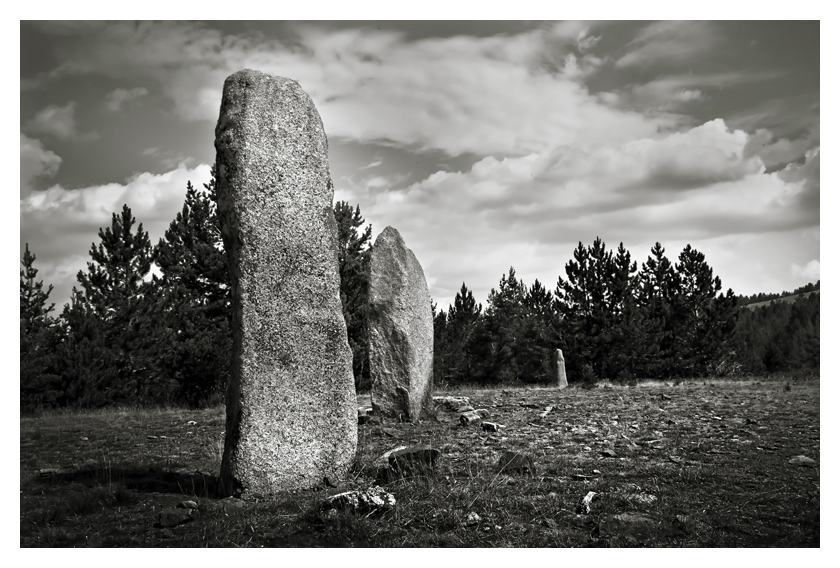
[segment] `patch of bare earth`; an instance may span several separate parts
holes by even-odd
[[[280,495],[261,501],[235,504],[216,498],[214,491],[221,458],[224,408],[204,410],[135,410],[56,414],[21,419],[21,546],[199,546],[568,547],[599,546],[700,547],[819,547],[819,383],[770,381],[694,382],[674,386],[658,383],[632,387],[479,390],[447,393],[469,397],[472,407],[488,409],[487,421],[503,426],[496,431],[482,429],[480,421],[463,427],[456,412],[441,406],[435,419],[416,424],[368,423],[359,426],[359,451],[351,476],[337,486]],[[377,484],[381,455],[396,447],[425,443],[441,451],[433,472],[379,484],[396,497],[396,506],[380,514],[326,513],[320,506],[329,495]],[[498,462],[506,450],[530,456],[535,470],[502,473]],[[198,509],[180,524],[161,526],[161,512],[192,500]]]

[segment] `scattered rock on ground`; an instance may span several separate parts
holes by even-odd
[[[43,468],[38,470],[39,475],[43,477],[57,475],[67,470],[65,470],[58,468]]]
[[[628,500],[644,505],[648,505],[652,504],[657,501],[657,497],[654,495],[643,493],[635,493],[627,496]]]
[[[591,511],[591,503],[596,494],[594,491],[589,491],[581,500],[577,508],[577,513],[582,514],[589,514]]]
[[[672,522],[672,532],[676,534],[688,534],[689,532],[688,526],[689,516],[679,514],[675,516]]]
[[[328,497],[322,504],[322,511],[337,510],[342,510],[360,514],[371,515],[384,512],[390,509],[396,504],[396,500],[394,496],[378,486],[374,486],[367,489],[350,491]]]
[[[496,423],[490,422],[486,422],[482,422],[482,427],[483,431],[496,432],[498,431],[505,426]]]
[[[646,515],[636,512],[628,512],[615,515],[609,515],[601,519],[599,526],[599,532],[602,537],[614,537],[619,536],[635,542],[640,542],[655,537],[657,533],[657,527],[655,521]]]
[[[610,449],[606,449],[601,451],[601,455],[604,457],[610,458],[614,458],[618,457],[618,455],[614,450]]]
[[[815,460],[803,455],[799,455],[792,458],[787,463],[794,465],[798,465],[808,467],[816,467],[817,464]]]
[[[425,444],[421,444],[397,450],[391,453],[388,458],[389,467],[402,477],[407,477],[419,475],[428,475],[435,467],[440,451]]]
[[[160,526],[165,528],[168,527],[173,527],[194,520],[198,515],[198,510],[190,508],[182,508],[177,506],[165,509],[160,512],[159,518]]]
[[[471,512],[467,515],[466,522],[466,526],[475,526],[481,522],[481,517],[475,512]]]
[[[230,496],[223,499],[215,500],[201,500],[200,509],[209,512],[221,512],[225,514],[228,514],[234,510],[242,508],[245,506],[245,502],[241,499]]]
[[[460,414],[459,418],[459,422],[464,426],[468,426],[479,422],[482,420],[482,416],[475,411],[471,411]]]
[[[498,463],[501,473],[520,473],[536,475],[536,469],[532,457],[527,455],[512,451],[506,450],[503,451]]]

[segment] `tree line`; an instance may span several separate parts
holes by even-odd
[[[98,407],[113,404],[141,404],[184,403],[196,406],[221,401],[230,369],[232,352],[230,275],[216,208],[215,174],[200,190],[188,182],[184,205],[159,242],[154,245],[127,205],[112,215],[111,226],[99,229],[99,243],[92,243],[86,270],[79,270],[70,301],[58,315],[48,297],[53,289],[37,279],[36,257],[26,244],[20,272],[20,389],[22,410],[67,406]],[[338,201],[333,208],[339,231],[341,297],[358,385],[368,380],[365,320],[371,227],[364,228],[360,210]]]
[[[687,245],[673,265],[658,243],[640,269],[622,244],[614,253],[598,238],[589,247],[580,243],[552,291],[537,280],[529,286],[518,279],[512,266],[481,305],[464,283],[446,312],[431,304],[435,333],[434,371],[436,384],[552,383],[550,358],[557,347],[563,350],[570,380],[592,382],[599,379],[624,380],[722,374],[742,367],[759,372],[781,368],[776,360],[795,361],[788,355],[796,349],[783,344],[787,335],[765,331],[746,337],[755,329],[802,321],[805,331],[791,335],[813,345],[814,313],[800,315],[798,309],[770,318],[752,312],[738,329],[738,298],[729,290],[725,294],[702,253]],[[37,279],[36,256],[26,245],[20,272],[21,410],[55,407],[96,407],[111,404],[183,403],[198,406],[221,401],[231,365],[231,295],[230,276],[216,209],[215,176],[200,190],[188,182],[184,205],[156,245],[125,205],[99,233],[99,243],[92,243],[86,270],[80,270],[70,301],[57,316],[48,296],[53,289]],[[333,210],[338,229],[340,292],[358,391],[371,385],[367,357],[367,311],[371,232],[358,207],[339,200]],[[811,364],[814,347],[808,347],[800,363]],[[818,361],[818,300],[816,295],[816,356]],[[754,337],[770,337],[763,345]]]
[[[588,384],[600,380],[634,381],[638,379],[701,376],[725,373],[733,361],[731,338],[737,321],[737,299],[731,290],[721,294],[721,285],[702,253],[687,245],[673,265],[658,242],[640,268],[622,243],[614,252],[598,237],[590,246],[579,243],[552,291],[536,279],[530,286],[517,278],[513,266],[490,293],[485,307],[477,303],[464,283],[448,311],[435,314],[436,352],[436,378],[443,382],[500,383],[553,383],[551,360],[555,349],[563,349],[568,377]]]

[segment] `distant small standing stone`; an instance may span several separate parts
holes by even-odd
[[[387,226],[376,240],[371,250],[369,296],[369,360],[371,380],[371,401],[375,413],[387,418],[404,419],[414,422],[431,411],[433,379],[433,349],[434,333],[430,297],[422,267],[397,230]]]
[[[554,376],[556,380],[556,387],[559,389],[565,389],[568,385],[565,367],[565,362],[562,351],[561,349],[556,349],[551,360],[551,365]]]

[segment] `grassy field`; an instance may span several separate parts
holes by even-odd
[[[223,447],[224,409],[114,410],[47,414],[20,419],[20,546],[25,547],[726,547],[815,547],[820,545],[820,382],[753,381],[689,381],[678,384],[647,383],[632,387],[476,390],[444,393],[468,396],[473,406],[490,410],[489,420],[505,427],[493,434],[477,426],[460,426],[456,413],[440,407],[436,419],[416,424],[367,424],[359,426],[359,451],[350,476],[338,487],[288,493],[263,501],[233,504],[213,497]],[[384,487],[397,498],[395,508],[380,515],[328,514],[319,509],[325,498],[339,492],[370,487],[375,481],[377,458],[395,446],[428,443],[442,452],[433,475],[396,480]],[[499,473],[498,458],[505,449],[530,455],[536,468],[535,475]],[[188,499],[199,507],[190,521],[170,528],[160,526],[160,513]],[[592,491],[588,514],[579,504]],[[805,456],[815,461],[797,464],[796,456]]]

